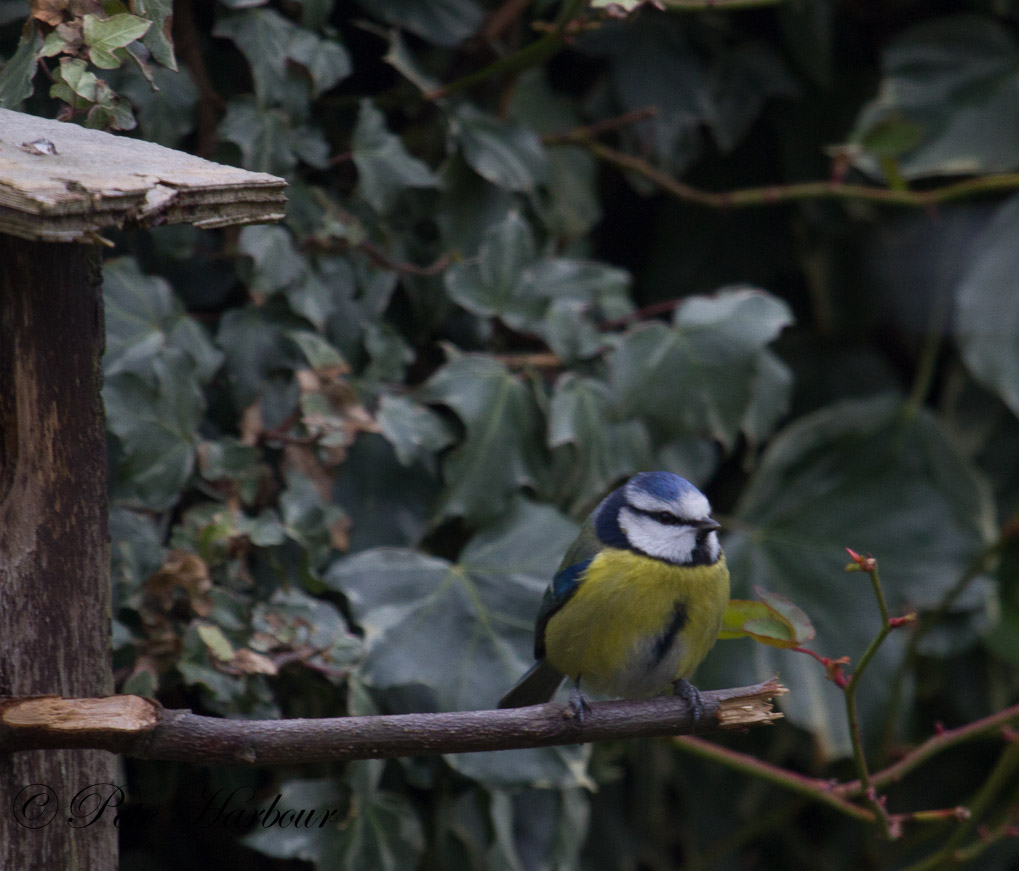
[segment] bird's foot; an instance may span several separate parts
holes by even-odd
[[[590,713],[592,709],[590,703],[578,687],[574,686],[570,691],[566,707],[562,710],[564,719],[575,719],[582,724],[585,718],[585,714]]]
[[[696,732],[705,712],[704,704],[700,691],[686,679],[678,679],[673,685],[675,695],[683,699],[688,705],[691,721],[691,734]]]

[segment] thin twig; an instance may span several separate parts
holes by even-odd
[[[615,319],[603,321],[597,325],[600,331],[609,331],[625,327],[634,322],[651,319],[660,315],[669,313],[676,309],[684,301],[683,297],[654,303],[641,308]]]
[[[358,251],[365,254],[377,267],[402,274],[426,277],[438,275],[447,269],[453,261],[453,257],[445,252],[430,264],[423,266],[408,262],[395,260],[371,241],[364,240],[352,245],[342,239],[333,240],[311,239],[304,244],[305,249],[331,253],[338,252]]]
[[[990,808],[991,804],[1005,786],[1014,783],[1015,774],[1019,767],[1019,744],[1011,743],[1000,756],[993,770],[983,783],[969,805],[970,815],[951,834],[941,848],[929,856],[911,866],[907,871],[927,871],[961,864],[967,854],[962,850],[964,840],[976,826],[983,814]],[[1006,829],[1000,836],[1008,834]]]
[[[949,749],[972,740],[998,733],[1002,727],[1019,721],[1019,704],[951,730],[945,730],[931,737],[893,764],[871,775],[870,782],[876,788],[900,781],[933,757]],[[836,786],[834,791],[846,798],[860,793],[863,789],[861,782],[857,780]]]
[[[1019,825],[1017,825],[1015,811],[1006,812],[1006,815],[994,826],[980,831],[976,839],[967,846],[958,848],[951,857],[952,861],[961,866],[974,860],[997,842],[1007,837],[1019,837]]]
[[[569,26],[574,18],[582,12],[587,0],[568,0],[561,7],[551,30],[532,42],[513,53],[499,59],[483,68],[421,96],[428,101],[435,101],[476,86],[494,77],[506,74],[518,74],[529,68],[540,64],[558,52],[566,43]]]
[[[892,629],[876,562],[873,558],[862,558],[852,553],[854,561],[846,570],[863,570],[869,575],[881,615],[881,629],[861,657],[844,690],[846,707],[854,762],[861,785],[863,796],[872,809],[882,834],[885,838],[893,838],[893,833],[885,808],[878,797],[871,781],[863,746],[858,707],[856,701],[856,692],[865,670]]]
[[[834,791],[828,781],[809,777],[787,770],[779,766],[707,741],[695,736],[685,735],[674,739],[675,745],[685,751],[789,790],[815,802],[827,805],[843,814],[863,822],[873,823],[876,819],[874,813],[853,803]]]
[[[975,579],[979,577],[1000,554],[1010,541],[1019,539],[1019,515],[1012,520],[1004,524],[997,539],[988,545],[974,558],[954,585],[931,611],[923,615],[909,638],[904,657],[893,679],[891,694],[893,708],[886,717],[886,732],[890,732],[898,702],[901,697],[903,685],[919,654],[920,642],[948,613],[955,602]]]
[[[564,367],[562,359],[555,352],[524,352],[520,353],[492,354],[494,359],[511,369],[524,369],[528,368],[541,369],[556,369]]]
[[[846,184],[839,181],[823,181],[764,186],[721,192],[706,191],[687,185],[642,158],[630,155],[581,136],[565,138],[555,144],[581,144],[602,161],[639,175],[654,183],[665,192],[683,201],[718,209],[765,206],[797,201],[831,199],[864,201],[887,206],[928,208],[935,205],[987,193],[1019,188],[1019,173],[1008,173],[972,178],[924,191],[888,189],[858,184]]]
[[[778,5],[786,0],[659,0],[666,9],[680,11],[703,11],[715,9],[735,10],[748,9]]]
[[[580,140],[591,140],[604,133],[622,128],[659,115],[659,109],[655,106],[647,106],[620,115],[558,133],[549,133],[542,136],[543,143],[547,145],[569,144],[575,144]]]
[[[441,274],[451,263],[453,258],[448,254],[443,254],[432,263],[425,266],[393,260],[384,251],[368,241],[363,241],[352,247],[365,254],[377,265],[384,269],[400,273],[425,277]]]
[[[532,0],[505,0],[502,4],[489,15],[480,33],[480,38],[489,44],[501,38],[504,33],[515,23],[531,4]]]
[[[939,622],[946,616],[956,601],[965,591],[973,581],[983,573],[1009,543],[1019,537],[1019,523],[1015,524],[1005,524],[997,540],[987,545],[970,564],[953,587],[945,595],[934,610],[924,615],[911,638],[907,654],[911,657],[915,655],[921,639]]]

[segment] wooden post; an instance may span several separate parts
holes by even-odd
[[[104,695],[113,691],[110,649],[110,601],[106,493],[106,438],[99,390],[104,339],[98,257],[92,246],[29,242],[0,233],[0,575],[0,694],[66,693]],[[0,869],[44,868],[111,869],[116,867],[116,830],[110,826],[81,827],[69,824],[74,796],[91,785],[115,782],[115,757],[109,753],[61,751],[0,756]]]
[[[99,257],[95,244],[102,229],[185,221],[205,227],[281,219],[285,182],[272,176],[222,166],[144,142],[0,109],[0,696],[39,694],[97,696],[112,693],[106,441],[100,386],[104,331]],[[104,751],[54,750],[0,756],[0,870],[5,871],[116,871],[118,832],[106,817],[94,825],[83,825],[102,785],[116,783],[116,757]]]

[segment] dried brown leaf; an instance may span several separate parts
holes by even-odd
[[[53,27],[55,27],[64,21],[64,14],[68,7],[68,0],[32,0],[31,5],[31,17]]]

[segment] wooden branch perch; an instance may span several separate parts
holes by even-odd
[[[568,706],[553,703],[518,709],[291,720],[230,720],[197,715],[185,710],[166,710],[157,701],[123,694],[101,698],[66,699],[54,696],[0,698],[0,754],[43,749],[101,749],[133,757],[196,763],[257,765],[410,756],[541,747],[614,739],[689,734],[692,720],[686,701],[678,696],[593,703],[581,722]],[[755,686],[702,693],[705,710],[697,732],[747,728],[783,717],[772,709],[771,699],[789,691],[773,679]]]

